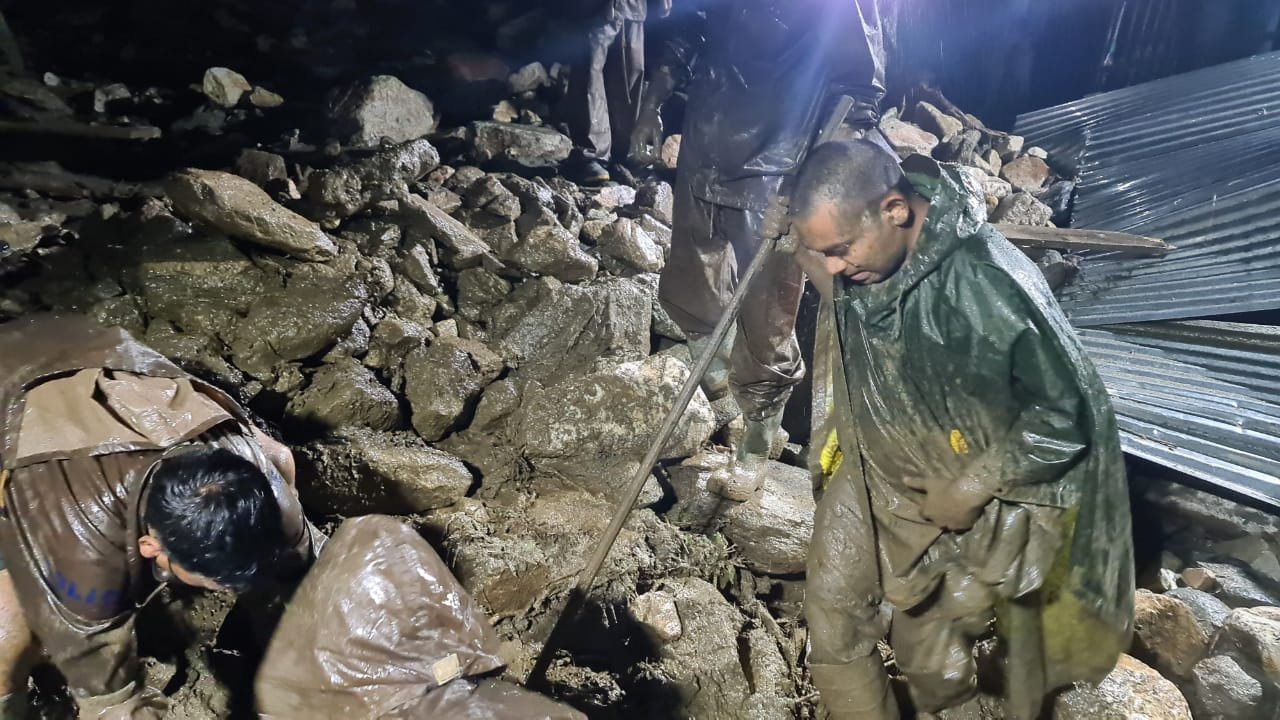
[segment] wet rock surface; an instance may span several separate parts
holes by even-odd
[[[1053,717],[1057,720],[1130,720],[1139,717],[1155,720],[1192,720],[1192,715],[1186,700],[1175,685],[1153,669],[1128,655],[1122,655],[1116,668],[1098,687],[1078,686],[1058,696],[1053,705]]]
[[[328,112],[332,130],[344,144],[360,147],[377,147],[384,139],[393,143],[401,143],[428,135],[436,129],[437,121],[433,104],[425,95],[409,87],[396,77],[387,75],[378,75],[335,92],[330,101]]]

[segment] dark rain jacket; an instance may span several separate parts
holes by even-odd
[[[1127,486],[1116,424],[1105,388],[1035,265],[986,223],[981,193],[965,187],[961,174],[917,155],[903,164],[912,185],[932,203],[915,253],[897,273],[882,283],[860,287],[838,278],[835,287],[835,319],[850,402],[835,415],[840,433],[856,435],[861,463],[842,463],[862,470],[876,523],[885,593],[900,608],[922,603],[942,578],[929,566],[946,543],[996,552],[997,543],[1017,543],[1018,553],[1004,555],[1013,565],[977,570],[1007,600],[1040,591],[1044,608],[1044,652],[1048,688],[1073,680],[1101,680],[1127,645],[1133,622],[1133,564]],[[967,534],[942,533],[925,522],[920,512],[926,482],[969,476],[977,479],[1000,501],[1025,508],[1033,518],[1030,530],[1001,527],[1000,505],[992,506]]]
[[[485,614],[426,541],[404,522],[388,516],[368,516],[345,521],[333,536],[285,611],[256,679],[256,697],[263,718],[310,719],[314,718],[424,720],[443,717],[459,720],[581,720],[583,714],[490,675],[504,666],[498,655],[499,642]]]

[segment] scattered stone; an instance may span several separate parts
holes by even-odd
[[[641,457],[688,375],[688,367],[676,359],[658,355],[639,362],[626,363],[584,376],[573,377],[547,388],[531,387],[514,419],[515,442],[536,467],[579,479],[606,497],[614,497],[630,478],[602,474],[595,470],[615,466],[618,458]],[[687,457],[696,453],[712,434],[714,417],[704,395],[699,390],[659,455],[665,460]]]
[[[463,203],[461,196],[448,189],[439,188],[431,191],[425,194],[426,199],[434,205],[442,210],[446,213],[451,215],[460,209]]]
[[[416,181],[439,166],[440,158],[437,149],[426,139],[420,139],[380,151],[372,156],[354,162],[342,164],[332,170],[313,172],[308,180],[306,195],[308,216],[321,222],[336,225],[338,221],[355,215],[377,203],[392,200],[411,202],[414,196],[409,195],[408,184]]]
[[[337,91],[329,98],[327,114],[334,134],[345,144],[358,147],[376,147],[385,139],[393,143],[404,143],[430,134],[436,129],[438,121],[433,104],[425,95],[407,86],[396,77],[388,75],[379,75],[356,83]]]
[[[986,152],[982,153],[978,156],[978,160],[985,164],[984,170],[992,176],[999,176],[1003,166],[1003,161],[999,153],[992,149],[988,149]]]
[[[397,270],[414,284],[416,288],[426,295],[436,297],[443,296],[444,291],[433,267],[426,248],[420,244],[411,244],[401,251],[397,266]]]
[[[1189,608],[1201,628],[1209,638],[1215,637],[1218,630],[1224,625],[1231,610],[1225,603],[1206,592],[1189,588],[1177,588],[1166,593],[1167,596],[1179,600]]]
[[[1122,655],[1115,669],[1097,688],[1081,684],[1059,695],[1053,704],[1053,719],[1058,720],[1133,720],[1138,717],[1147,720],[1192,720],[1191,712],[1186,700],[1174,684],[1138,660],[1128,655]]]
[[[1259,607],[1251,609],[1237,609],[1230,614],[1213,645],[1212,654],[1229,656],[1248,672],[1262,680],[1271,691],[1280,691],[1280,607]]]
[[[287,290],[281,290],[255,296],[248,314],[236,325],[229,343],[236,366],[258,378],[270,375],[273,367],[282,362],[303,360],[323,353],[348,334],[362,313],[367,299],[365,288],[350,279],[310,284],[298,284]]]
[[[1048,159],[1048,154],[1046,150],[1040,147],[1033,146],[1025,150],[1026,156],[1046,160]]]
[[[492,114],[492,120],[502,123],[514,123],[520,118],[520,110],[509,100],[501,100],[494,108]]]
[[[469,208],[482,210],[496,216],[510,220],[514,220],[522,214],[522,207],[519,198],[509,190],[503,184],[496,176],[488,175],[471,185],[463,198],[465,205]]]
[[[641,272],[659,272],[665,263],[663,249],[655,242],[653,238],[634,221],[627,218],[619,218],[604,231],[599,240],[600,251],[607,257],[618,261],[625,266]]]
[[[241,152],[236,161],[235,168],[236,174],[252,182],[268,192],[273,191],[282,186],[288,179],[288,172],[284,158],[276,154],[254,149],[246,149]]]
[[[1040,269],[1051,289],[1055,291],[1073,280],[1079,273],[1080,269],[1079,256],[1073,255],[1064,255],[1056,250],[1049,249],[1044,251],[1042,256],[1036,261],[1036,266]],[[1166,568],[1159,568],[1152,589],[1162,592],[1174,589],[1178,586],[1179,576],[1174,572]]]
[[[402,214],[412,227],[424,232],[429,238],[438,242],[449,250],[446,261],[451,269],[460,270],[476,266],[493,256],[489,246],[464,225],[425,199],[418,196],[409,196],[400,207]]]
[[[235,237],[306,260],[316,261],[329,259],[337,254],[337,247],[316,224],[278,204],[260,188],[248,180],[229,173],[205,170],[187,169],[172,175],[165,185],[167,194],[179,213],[219,229]]]
[[[133,99],[127,86],[121,83],[113,83],[95,88],[93,98],[94,113],[105,114],[113,103]]]
[[[1025,141],[1022,136],[1002,133],[992,134],[990,142],[992,149],[999,153],[1003,161],[1011,161],[1022,151]]]
[[[959,120],[948,115],[935,106],[927,102],[919,102],[916,107],[915,118],[922,129],[940,138],[943,142],[964,130],[964,124]]]
[[[769,461],[768,478],[761,493],[746,502],[733,504],[726,514],[725,536],[736,546],[745,565],[755,572],[770,575],[798,575],[804,573],[815,509],[811,480],[807,470]]]
[[[1181,576],[1183,581],[1187,587],[1208,593],[1216,591],[1218,587],[1217,577],[1213,571],[1203,567],[1192,567],[1184,570]]]
[[[533,62],[521,68],[510,75],[509,82],[512,92],[518,94],[535,91],[550,84],[550,78],[546,68],[541,62]]]
[[[672,236],[672,227],[663,223],[658,219],[649,213],[644,213],[637,218],[636,221],[640,228],[649,233],[656,243],[663,249],[664,257],[668,254],[671,246]]]
[[[513,162],[526,167],[556,167],[569,157],[573,145],[569,138],[549,128],[484,121],[473,123],[470,127],[468,135],[472,152],[477,162],[484,163],[498,161]]]
[[[656,590],[637,596],[627,606],[632,619],[643,627],[648,635],[658,643],[668,643],[679,639],[683,631],[675,600],[671,594],[660,590]]]
[[[651,210],[653,216],[662,223],[669,226],[673,221],[674,199],[674,192],[671,185],[663,181],[651,181],[643,184],[637,189],[635,200],[637,206]]]
[[[501,259],[527,273],[552,276],[567,282],[579,282],[591,279],[597,272],[597,261],[583,250],[576,234],[563,227],[554,214],[540,205],[523,214],[517,221],[516,226],[519,242],[501,254]]]
[[[483,268],[472,268],[459,273],[457,281],[457,312],[466,319],[476,321],[480,320],[488,309],[502,301],[512,290],[511,284],[495,274]]]
[[[1220,563],[1200,563],[1201,567],[1213,573],[1219,586],[1216,596],[1232,608],[1244,608],[1262,606],[1280,606],[1280,598],[1259,583],[1250,571],[1232,564]]]
[[[682,134],[675,134],[667,137],[663,142],[660,152],[660,159],[662,167],[669,170],[676,170],[678,163],[682,140]]]
[[[253,87],[241,74],[224,67],[212,67],[205,71],[202,83],[202,91],[207,98],[215,104],[224,108],[231,108],[236,106],[244,94],[252,91]]]
[[[881,121],[880,127],[890,145],[898,154],[903,159],[913,154],[931,155],[940,142],[936,136],[923,130],[917,126],[895,118],[887,117]]]
[[[438,338],[457,338],[461,337],[465,339],[474,340],[479,339],[477,338],[463,335],[456,318],[450,318],[436,323],[433,328],[434,336]]]
[[[486,432],[495,428],[519,407],[521,395],[519,385],[510,379],[502,379],[491,384],[485,389],[476,409],[470,429],[477,432]]]
[[[1195,666],[1188,698],[1194,717],[1198,720],[1269,720],[1274,717],[1265,709],[1263,688],[1260,682],[1249,675],[1231,657],[1219,656],[1203,660]]]
[[[431,447],[411,433],[381,433],[359,428],[351,428],[329,438],[302,446],[297,454],[301,470],[300,477],[310,479],[299,486],[303,502],[312,512],[358,515],[375,513],[404,514],[423,512],[453,505],[466,495],[474,481],[470,472],[460,460],[440,450]]]
[[[1204,657],[1209,648],[1210,637],[1201,628],[1191,608],[1175,598],[1156,594],[1146,590],[1138,590],[1135,597],[1135,614],[1134,643],[1131,652],[1138,659],[1153,666],[1165,676],[1183,683],[1190,679],[1191,668]]]
[[[1237,562],[1248,567],[1250,573],[1266,586],[1280,589],[1280,562],[1277,558],[1276,549],[1265,537],[1256,535],[1247,535],[1233,540],[1215,543],[1212,548],[1214,555]]]
[[[1000,172],[1000,177],[1009,182],[1015,189],[1031,193],[1037,193],[1045,189],[1052,177],[1052,173],[1043,159],[1028,155],[1016,159],[1004,165]]]
[[[369,347],[364,359],[365,364],[375,369],[390,370],[398,369],[406,356],[423,347],[426,340],[431,336],[427,328],[418,323],[405,320],[393,315],[387,315],[372,330]]]
[[[627,185],[609,185],[594,190],[591,198],[593,206],[606,210],[613,210],[619,207],[630,205],[637,201],[637,190]]]
[[[229,331],[266,287],[266,278],[260,269],[226,237],[195,236],[175,218],[166,214],[146,222],[137,232],[140,247],[132,268],[123,278],[124,287],[142,298],[148,314],[154,318],[172,321],[188,332],[217,334]]]
[[[284,104],[284,98],[280,95],[259,86],[255,86],[251,92],[249,98],[250,105],[262,109],[271,109],[279,107]]]
[[[1048,224],[1052,215],[1052,210],[1029,193],[1018,191],[1004,198],[990,215],[991,222],[1033,226],[1044,226]]]
[[[432,325],[439,302],[434,298],[423,294],[412,281],[403,276],[395,276],[390,294],[384,298],[384,303],[404,319],[426,326]]]
[[[400,410],[398,400],[392,392],[379,382],[372,372],[355,360],[346,359],[322,367],[315,373],[309,386],[289,402],[285,413],[296,421],[325,431],[347,426],[362,426],[377,430],[392,430],[400,423]]]
[[[458,338],[440,337],[424,350],[416,351],[405,360],[405,394],[412,409],[412,422],[419,435],[431,442],[437,441],[458,427],[485,386],[497,378],[504,366],[501,359],[481,343]]]

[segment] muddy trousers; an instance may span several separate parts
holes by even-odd
[[[618,155],[625,155],[638,113],[644,73],[644,23],[616,18],[602,20],[589,31],[584,52],[573,65],[567,99],[569,121],[574,140],[586,158],[608,162],[615,149]]]
[[[671,254],[659,282],[662,306],[692,341],[710,335],[728,304],[741,273],[746,270],[760,245],[765,202],[776,193],[780,178],[761,178],[760,209],[741,209],[710,203],[694,196],[687,178],[689,173],[682,171],[676,181]],[[776,415],[784,408],[792,389],[804,376],[804,366],[795,332],[796,315],[803,290],[804,275],[791,256],[774,252],[753,283],[753,289],[743,303],[732,348],[729,380],[738,404],[748,419],[759,420]]]

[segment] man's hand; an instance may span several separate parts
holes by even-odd
[[[662,121],[657,109],[647,108],[642,110],[632,134],[627,162],[634,167],[645,167],[657,164],[660,159],[661,147],[664,139]]]
[[[659,0],[657,4],[657,16],[660,18],[665,18],[670,15],[672,8],[672,0]]]
[[[789,198],[782,195],[776,195],[771,199],[768,207],[765,212],[762,224],[762,235],[766,238],[779,238],[788,234],[790,230],[789,203]]]
[[[972,478],[965,478],[935,482],[927,487],[922,513],[926,520],[942,530],[962,532],[971,528],[981,515],[986,505],[995,497]]]

